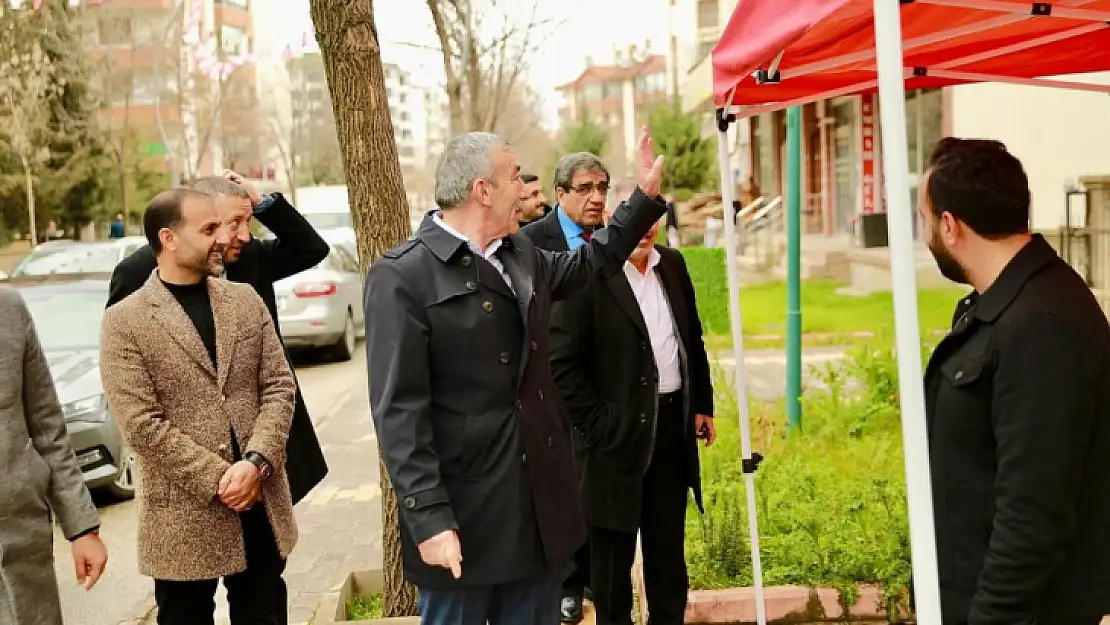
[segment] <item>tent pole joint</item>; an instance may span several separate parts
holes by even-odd
[[[1051,16],[1052,12],[1052,5],[1047,2],[1033,2],[1032,5],[1031,16]]]
[[[928,76],[928,68],[924,67],[912,67],[912,73],[913,77],[924,77]]]
[[[758,451],[751,451],[751,458],[742,459],[742,472],[745,474],[754,474],[758,468],[759,464],[763,461],[764,457]]]
[[[756,84],[779,84],[781,81],[781,73],[776,67],[770,70],[762,69],[756,70],[755,75]]]
[[[726,133],[729,127],[736,119],[736,115],[733,113],[728,111],[727,107],[717,108],[715,113],[717,126],[718,130]]]

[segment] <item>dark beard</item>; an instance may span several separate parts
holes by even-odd
[[[947,279],[959,284],[969,284],[967,274],[964,268],[950,253],[942,244],[934,244],[932,237],[927,242],[927,246],[934,258],[938,268],[942,275]]]

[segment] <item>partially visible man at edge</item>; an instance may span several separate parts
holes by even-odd
[[[573,251],[589,242],[595,229],[602,227],[609,190],[610,174],[600,158],[588,152],[565,154],[555,166],[554,183],[557,205],[546,217],[521,229],[539,248],[551,251]],[[572,569],[564,583],[560,611],[560,620],[564,623],[577,623],[584,617],[583,602],[590,588],[590,547],[587,541],[576,554]],[[572,431],[572,446],[577,453],[586,446],[577,431]]]
[[[281,337],[273,283],[311,268],[326,258],[331,249],[304,217],[278,192],[262,195],[238,173],[229,170],[222,176],[202,177],[190,186],[213,197],[217,210],[228,234],[228,244],[223,254],[224,264],[213,269],[215,276],[251,285],[262,298],[274,323],[275,329]],[[295,410],[286,448],[286,467],[293,503],[298,503],[327,475],[328,468],[298,383],[295,401]],[[122,261],[112,273],[107,307],[111,307],[143,286],[158,265],[151,247],[147,244]],[[252,216],[274,234],[274,239],[261,241],[252,237],[248,226]]]
[[[524,193],[521,198],[520,206],[521,210],[521,215],[518,222],[521,229],[528,224],[540,219],[550,213],[552,207],[546,204],[546,199],[538,176],[531,174],[522,174],[521,178],[524,186]]]
[[[958,303],[950,333],[936,346],[925,372],[926,407],[943,625],[1097,625],[1110,610],[1110,397],[1110,326],[1089,287],[1041,236],[1029,232],[1031,193],[1022,165],[999,141],[949,139],[939,142],[919,187],[918,205],[928,245],[943,275],[958,283],[970,285],[974,291]]]

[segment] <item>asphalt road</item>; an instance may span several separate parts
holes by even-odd
[[[97,586],[87,593],[76,582],[68,543],[56,528],[55,537],[55,563],[61,595],[65,622],[69,625],[115,625],[141,616],[152,603],[152,581],[138,574],[135,541],[137,526],[137,508],[135,502],[117,503],[98,502],[102,524],[101,535],[109,551],[109,565],[106,573]],[[365,357],[361,344],[355,357],[347,363],[325,364],[298,362],[297,375],[310,413],[319,424],[343,404],[357,385],[365,384]],[[342,471],[342,467],[332,467],[333,471]]]

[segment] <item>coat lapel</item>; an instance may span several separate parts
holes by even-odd
[[[517,377],[518,381],[523,379],[523,374],[531,350],[529,349],[530,339],[529,313],[534,294],[534,285],[532,277],[535,270],[534,255],[522,254],[516,244],[507,239],[504,244],[513,246],[501,255],[501,259],[512,281],[521,315],[523,327],[522,339],[523,343]]]
[[[163,327],[169,336],[209,375],[216,377],[217,372],[198,332],[186,313],[159,279],[155,270],[143,287],[152,306],[152,315]]]
[[[650,338],[644,318],[638,302],[623,270],[607,280],[607,286],[623,312],[627,315],[644,338]]]
[[[226,383],[237,342],[236,337],[235,311],[227,297],[226,285],[215,280],[208,280],[208,288],[213,314],[217,357],[218,387],[222,391]]]

